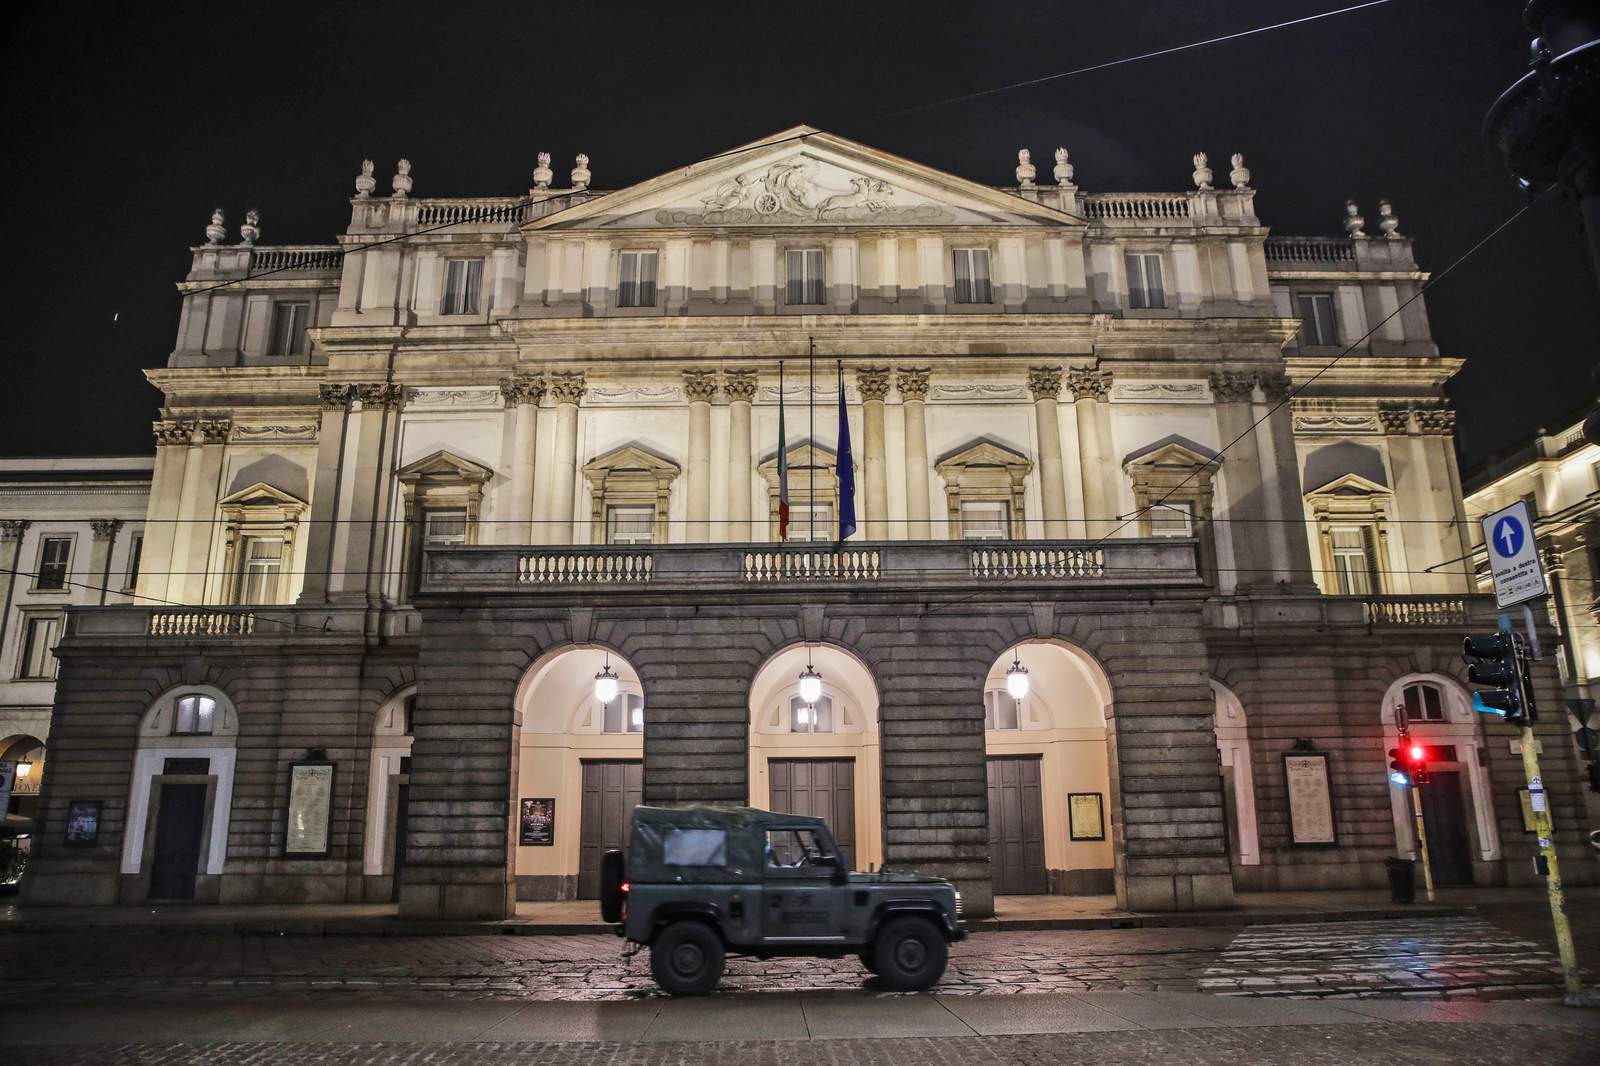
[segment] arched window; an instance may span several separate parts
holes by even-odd
[[[603,732],[619,734],[630,733],[643,733],[643,695],[623,692],[604,707],[603,720]]]
[[[201,694],[191,694],[179,697],[176,702],[171,733],[175,736],[197,736],[213,734],[215,728],[216,710],[216,702],[212,697]]]
[[[832,733],[834,729],[834,712],[832,696],[823,694],[814,705],[808,705],[799,695],[791,696],[790,703],[791,733]]]
[[[1003,687],[985,691],[985,730],[1019,730],[1020,708],[1020,701],[1015,699]]]
[[[1445,717],[1442,691],[1437,685],[1419,682],[1407,685],[1403,691],[1403,701],[1408,722],[1443,722]]]

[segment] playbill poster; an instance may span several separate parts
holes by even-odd
[[[284,848],[285,855],[326,855],[329,849],[329,835],[334,768],[331,763],[299,763],[291,767],[288,814]]]
[[[1292,838],[1295,845],[1334,845],[1336,840],[1326,753],[1286,754],[1284,759]]]

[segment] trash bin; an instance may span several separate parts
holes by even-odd
[[[1415,873],[1413,861],[1405,858],[1387,858],[1386,865],[1392,901],[1396,903],[1412,903],[1415,899]]]

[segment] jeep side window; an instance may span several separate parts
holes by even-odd
[[[834,860],[812,829],[772,829],[767,832],[766,855],[766,865],[768,869],[798,869],[829,864]]]

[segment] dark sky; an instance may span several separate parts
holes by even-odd
[[[13,272],[4,344],[13,373],[0,405],[0,454],[148,453],[158,397],[139,371],[164,362],[175,338],[180,280],[214,205],[224,205],[232,233],[250,205],[263,211],[264,243],[327,242],[347,223],[352,180],[364,155],[377,160],[381,192],[401,154],[414,161],[415,195],[520,195],[539,149],[553,151],[558,179],[585,150],[599,188],[618,188],[801,121],[991,184],[1011,183],[1016,148],[1030,146],[1044,176],[1057,143],[1070,147],[1079,184],[1091,192],[1187,188],[1191,153],[1205,149],[1223,177],[1231,151],[1246,153],[1261,216],[1277,233],[1338,234],[1344,199],[1354,196],[1374,221],[1378,197],[1390,197],[1425,269],[1440,270],[1516,209],[1520,199],[1478,132],[1487,105],[1526,68],[1520,0],[1402,0],[1337,18],[877,122],[863,119],[930,101],[1344,6],[1339,0],[1081,0],[1032,4],[508,4],[34,5],[13,19],[4,67],[6,109],[4,227]],[[1506,446],[1597,392],[1600,301],[1574,206],[1546,202],[1426,297],[1441,352],[1469,360],[1451,391],[1460,409],[1461,450],[1469,461]]]

